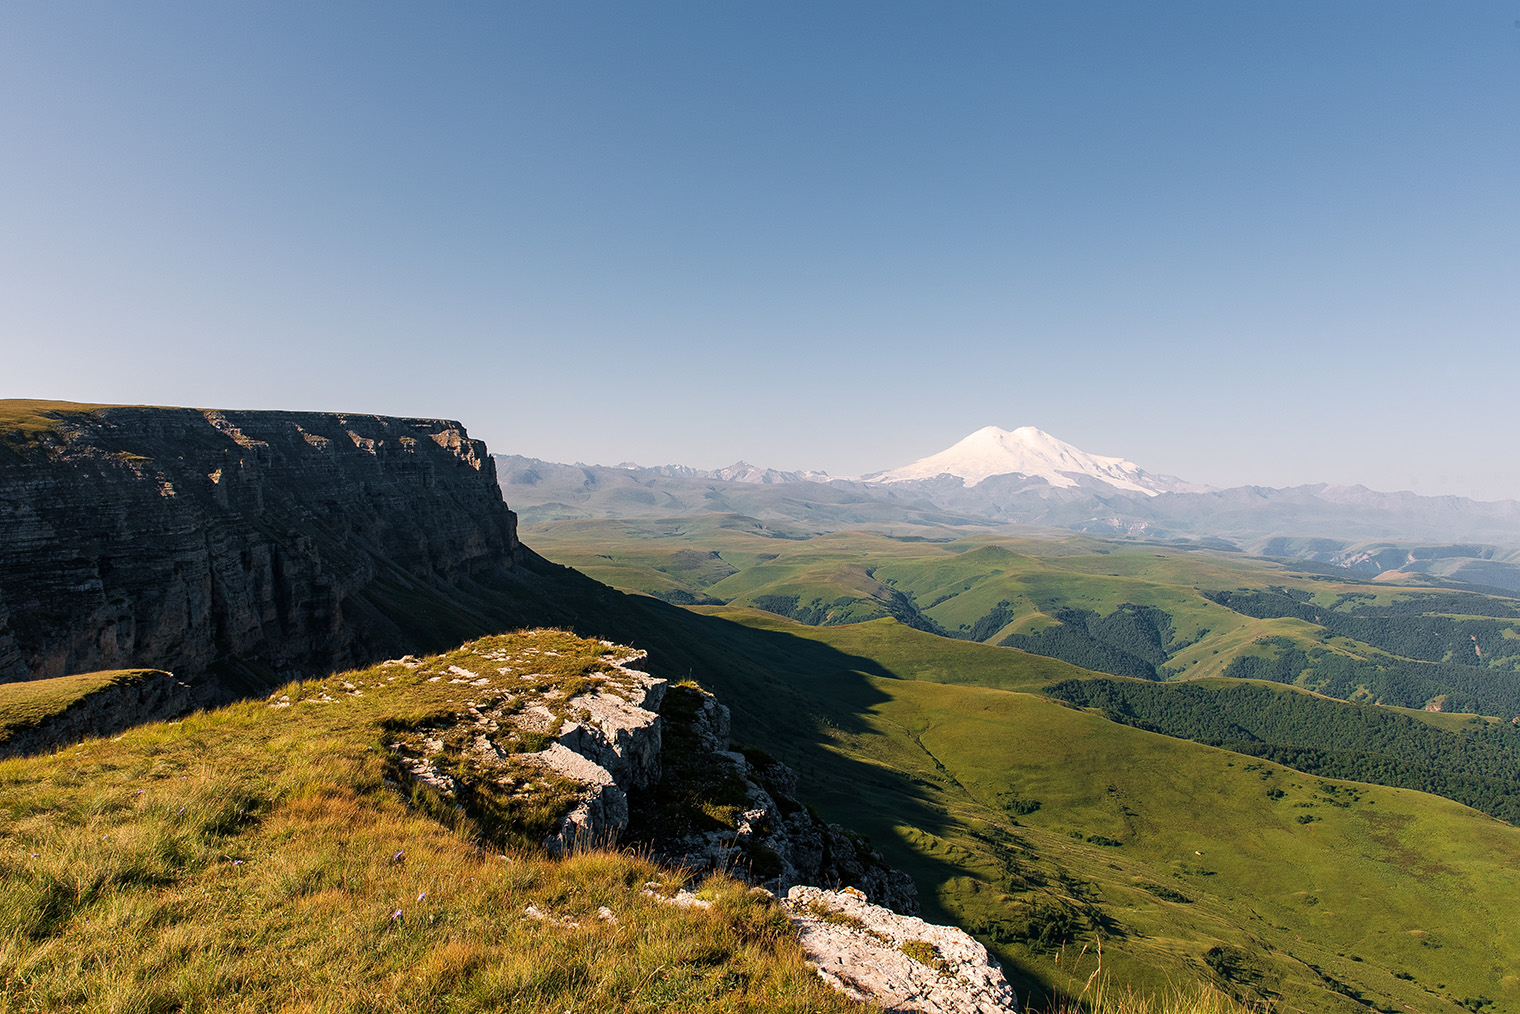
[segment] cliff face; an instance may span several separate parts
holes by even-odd
[[[102,669],[154,666],[190,678],[209,672],[253,674],[267,680],[333,670],[416,648],[432,613],[453,615],[427,642],[454,638],[475,597],[458,589],[509,584],[524,556],[486,449],[456,422],[318,413],[212,411],[134,407],[92,408],[57,405],[33,414],[33,425],[0,432],[0,683]]]

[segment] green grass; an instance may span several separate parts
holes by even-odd
[[[1520,831],[1445,800],[1408,790],[1361,787],[1352,805],[1350,785],[1114,724],[1041,698],[1038,692],[1056,678],[1090,679],[1092,674],[1059,661],[909,630],[888,619],[808,627],[742,605],[764,593],[787,593],[868,605],[882,587],[903,594],[943,628],[969,624],[1006,600],[1013,618],[989,639],[1051,622],[1049,610],[1072,605],[1104,614],[1130,602],[1167,610],[1180,643],[1166,667],[1212,686],[1233,657],[1264,651],[1258,639],[1273,636],[1355,655],[1371,649],[1297,619],[1256,620],[1204,598],[1203,591],[1281,586],[1303,590],[1326,609],[1349,592],[1385,606],[1411,594],[1410,589],[1307,576],[1277,562],[1074,538],[1014,539],[988,535],[944,543],[910,543],[847,531],[802,542],[720,530],[653,532],[634,523],[595,544],[599,558],[631,575],[654,563],[678,576],[677,552],[712,550],[737,572],[698,589],[731,605],[697,608],[683,629],[685,644],[710,644],[703,681],[736,709],[735,734],[780,755],[801,772],[803,793],[829,818],[859,829],[918,880],[929,912],[972,928],[1007,962],[1021,988],[1052,997],[1067,988],[1053,959],[1061,943],[1102,940],[1114,989],[1161,997],[1172,982],[1204,980],[1247,999],[1271,998],[1281,1009],[1357,1010],[1364,1001],[1394,1009],[1449,1010],[1487,998],[1491,1010],[1520,1010],[1520,966],[1508,955],[1520,946],[1504,912],[1520,900]],[[558,558],[599,527],[587,524],[538,543]],[[1433,726],[1460,732],[1472,719],[1411,712]]]
[[[1101,940],[1114,994],[1164,999],[1178,982],[1200,982],[1287,1010],[1362,1010],[1348,993],[1390,1008],[1455,1012],[1463,1001],[1488,997],[1491,1011],[1520,1010],[1520,931],[1508,914],[1520,903],[1520,830],[1433,795],[1316,778],[1212,748],[1123,727],[1033,694],[1055,662],[989,646],[943,640],[884,620],[842,627],[807,627],[754,611],[706,608],[706,637],[728,637],[730,648],[762,661],[779,685],[717,687],[737,712],[735,737],[769,729],[759,741],[799,770],[803,793],[829,818],[866,832],[891,860],[916,876],[929,915],[969,927],[1001,957],[1021,992],[1054,999],[1067,988],[1057,955]],[[751,625],[755,640],[716,624],[723,619]],[[783,644],[799,659],[788,665]]]
[[[763,609],[819,626],[852,624],[887,616],[921,629],[998,644],[1012,636],[1033,634],[1060,622],[1065,610],[1085,610],[1106,616],[1128,605],[1165,612],[1171,626],[1164,659],[1151,659],[1162,678],[1194,679],[1253,674],[1229,667],[1240,659],[1273,658],[1288,648],[1329,655],[1297,679],[1304,686],[1325,688],[1333,677],[1335,695],[1417,707],[1429,698],[1510,717],[1515,694],[1508,688],[1517,659],[1488,652],[1477,665],[1439,670],[1421,663],[1409,666],[1378,648],[1293,616],[1259,619],[1210,599],[1210,593],[1286,588],[1316,609],[1328,610],[1347,602],[1386,607],[1429,590],[1304,574],[1281,562],[1223,553],[1108,541],[1082,536],[1033,538],[983,533],[946,542],[909,542],[874,533],[843,531],[807,538],[784,537],[726,515],[666,520],[554,523],[526,534],[550,555],[620,588],[652,594],[680,604],[714,603]],[[1128,675],[1139,671],[1058,638],[1018,646],[1051,651],[1078,663]],[[1398,675],[1385,677],[1361,661],[1398,668]],[[1337,658],[1355,677],[1327,676]],[[1520,637],[1520,623],[1505,629],[1504,641]]]
[[[44,400],[0,399],[0,446],[22,446],[36,442],[58,429],[59,425],[70,417],[94,413],[112,406]]]
[[[430,721],[491,689],[432,679],[452,666],[508,651],[537,648],[526,674],[574,680],[602,659],[605,646],[550,631],[479,642],[414,669],[385,665],[287,687],[271,701],[253,701],[70,748],[55,755],[0,761],[0,1010],[11,1011],[559,1011],[568,1010],[825,1011],[854,1009],[808,970],[778,908],[724,877],[708,882],[711,909],[676,909],[644,894],[646,882],[679,883],[679,876],[630,855],[594,851],[557,862],[524,845],[506,848],[467,813],[442,822],[407,801],[385,743],[395,728]],[[526,917],[530,904],[552,919]],[[604,905],[617,921],[597,917]]]
[[[715,690],[735,711],[735,738],[787,760],[801,775],[801,795],[829,819],[861,831],[919,882],[928,918],[971,927],[1004,962],[1022,997],[1076,1000],[1087,981],[1063,957],[1102,940],[1107,993],[1179,1010],[1178,983],[1272,1000],[1276,1010],[1363,1011],[1350,992],[1382,1008],[1453,1012],[1466,1000],[1490,999],[1485,1011],[1516,1011],[1520,979],[1511,914],[1520,904],[1518,831],[1435,797],[1320,780],[1214,749],[1129,729],[1038,696],[1052,680],[1093,675],[1053,659],[925,634],[884,619],[844,626],[806,626],[737,607],[680,610],[648,599],[604,599],[582,609],[586,630],[651,649],[650,669]],[[353,698],[332,681],[304,683],[289,709],[250,704],[0,769],[0,855],[17,904],[0,927],[44,910],[45,936],[13,935],[0,972],[7,1009],[208,1008],[248,984],[243,1008],[354,1009],[373,986],[377,1009],[654,1009],[650,997],[615,978],[504,987],[493,971],[519,946],[537,968],[558,959],[462,901],[450,913],[479,962],[423,988],[413,970],[456,938],[434,930],[396,960],[376,952],[394,903],[432,889],[398,879],[378,841],[411,837],[403,870],[425,846],[479,874],[498,853],[527,869],[542,861],[510,834],[514,813],[414,796],[410,807],[385,780],[397,774],[387,735],[454,713],[464,702],[459,685],[395,667],[344,677],[365,695]],[[1190,591],[1175,560],[1118,560],[1100,540],[965,540],[965,545],[841,538],[810,559],[786,557],[806,544],[714,527],[720,560],[737,573],[702,586],[721,569],[678,533],[654,538],[665,577],[703,592],[748,570],[773,566],[797,573],[860,549],[859,569],[881,587],[902,591],[913,559],[926,561],[910,592],[925,612],[950,617],[916,588],[947,593],[993,562],[1038,611],[1069,574],[1072,593],[1092,607]],[[1201,556],[1205,588],[1292,581],[1290,572]],[[487,900],[579,916],[574,887],[543,895],[497,886]],[[255,957],[291,939],[288,972],[313,986],[303,1001],[257,968]],[[665,1000],[699,1009],[764,1008],[760,1000],[703,994],[695,977]],[[135,828],[158,843],[107,861],[100,842]],[[589,890],[615,911],[641,904],[634,889],[598,880]],[[292,888],[273,893],[261,882],[217,881],[258,862]],[[121,927],[122,954],[95,970],[82,958]],[[564,653],[555,679],[581,679],[600,655]],[[29,872],[30,853],[53,856],[50,876],[85,870],[62,888]],[[705,968],[778,968],[750,952]],[[1203,625],[1218,607],[1198,597],[1182,621]],[[184,955],[164,957],[161,941],[195,930]],[[603,938],[571,939],[594,968]],[[369,821],[384,829],[355,852],[353,835]],[[188,954],[220,954],[233,979]],[[172,793],[206,788],[194,807]]]
[[[927,941],[916,939],[904,940],[898,947],[906,955],[918,963],[942,972],[946,969],[946,963],[935,945]]]
[[[994,643],[1013,633],[1030,633],[1052,623],[1051,611],[1060,606],[1087,608],[1106,614],[1126,603],[1161,607],[1175,618],[1177,642],[1187,645],[1167,664],[1190,678],[1221,673],[1228,662],[1263,636],[1291,635],[1307,644],[1313,642],[1311,626],[1295,620],[1255,620],[1203,598],[1202,590],[1303,583],[1282,563],[1222,554],[1109,542],[1087,537],[1038,538],[978,535],[945,542],[909,542],[864,532],[838,532],[807,539],[783,538],[749,529],[718,527],[690,518],[667,521],[585,521],[524,527],[524,537],[548,556],[621,589],[667,596],[673,590],[749,607],[769,597],[797,596],[802,606],[819,599],[827,614],[826,623],[854,622],[893,614],[889,603],[894,593],[906,597],[925,619],[952,633],[968,630],[1006,601],[1013,617],[983,638]],[[1318,582],[1314,589],[1328,598],[1363,584]],[[714,581],[713,555],[734,572]],[[1392,599],[1398,589],[1379,589],[1372,593]]]
[[[509,687],[552,707],[552,690],[602,678],[610,651],[604,643],[549,631],[480,640],[412,667],[392,663],[290,685],[273,696],[79,745],[53,755],[0,762],[0,1011],[319,1010],[385,1011],[566,1010],[820,1011],[861,1009],[829,991],[805,965],[786,923],[774,905],[721,876],[701,886],[711,909],[673,909],[644,893],[650,881],[667,895],[683,878],[631,855],[591,851],[557,862],[526,841],[520,817],[473,799],[463,810],[405,784],[392,743],[408,729],[431,727]],[[831,648],[672,609],[695,650],[715,650],[714,629],[740,639],[762,636],[747,657],[811,667]],[[1192,1011],[1168,1001],[1130,1009],[1156,1014]],[[481,687],[451,666],[487,678]],[[529,905],[551,918],[528,918]]]
[[[110,670],[0,685],[0,744],[18,731],[36,726],[61,713],[74,703],[92,694],[111,687],[134,685],[148,677],[160,674],[160,670],[146,669]]]

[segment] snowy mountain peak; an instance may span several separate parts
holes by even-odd
[[[1026,425],[1010,431],[992,425],[979,429],[946,450],[901,467],[866,477],[871,482],[900,482],[931,479],[944,475],[960,477],[969,488],[993,476],[1015,474],[1038,478],[1056,487],[1076,487],[1085,480],[1096,480],[1116,488],[1150,496],[1187,487],[1171,478],[1151,475],[1125,459],[1090,454],[1035,427]]]

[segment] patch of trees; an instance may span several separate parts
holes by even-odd
[[[829,609],[820,598],[815,598],[809,603],[805,605],[800,604],[800,595],[791,595],[768,594],[753,597],[754,607],[809,625],[822,625],[828,617]]]
[[[1437,728],[1415,718],[1373,706],[1334,702],[1261,686],[1207,687],[1191,683],[1152,684],[1103,680],[1066,680],[1045,688],[1048,695],[1080,707],[1100,709],[1112,721],[1269,760],[1312,774],[1419,790],[1441,795],[1512,823],[1520,824],[1520,729],[1510,723],[1475,722],[1458,733]]]
[[[1424,596],[1386,606],[1359,604],[1347,611],[1337,607],[1356,600],[1343,596],[1334,607],[1319,606],[1302,598],[1305,593],[1296,589],[1273,589],[1265,591],[1222,591],[1205,593],[1208,599],[1248,616],[1262,619],[1293,617],[1321,626],[1331,635],[1348,637],[1403,657],[1430,662],[1448,661],[1473,667],[1486,666],[1500,659],[1520,655],[1520,639],[1504,637],[1504,631],[1514,625],[1502,619],[1456,619],[1435,612],[1462,612],[1475,615],[1515,618],[1513,601],[1474,595],[1449,594]]]
[[[1057,609],[1051,614],[1059,623],[1032,634],[1013,634],[999,644],[1065,661],[1094,671],[1149,680],[1162,679],[1158,667],[1166,661],[1173,647],[1174,627],[1172,615],[1159,608],[1126,603],[1105,617],[1094,611],[1070,607]]]
[[[972,920],[968,928],[973,935],[1003,943],[1021,943],[1037,951],[1055,951],[1071,941],[1081,926],[1082,920],[1080,913],[1055,898],[1037,897],[1030,902],[1012,906],[1003,913]]]
[[[671,604],[685,606],[689,605],[720,606],[726,604],[726,600],[704,595],[698,596],[684,589],[677,588],[666,591],[656,591],[651,593],[656,597]]]
[[[839,598],[828,604],[819,596],[804,604],[798,595],[768,594],[755,596],[751,601],[755,607],[806,624],[816,626],[855,623],[884,614],[911,628],[945,636],[949,636],[941,626],[921,612],[910,597],[895,589],[888,588],[883,598]]]
[[[1447,662],[1422,662],[1382,654],[1363,659],[1318,647],[1307,650],[1288,638],[1274,637],[1259,640],[1275,650],[1270,657],[1241,656],[1231,661],[1222,674],[1228,677],[1302,685],[1331,697],[1349,699],[1363,687],[1380,704],[1420,708],[1436,696],[1447,695],[1447,709],[1508,717],[1520,715],[1520,673]]]
[[[962,628],[963,632],[955,635],[974,641],[983,641],[995,634],[1012,620],[1016,614],[1010,601],[1005,599],[998,602],[994,608],[968,628]]]

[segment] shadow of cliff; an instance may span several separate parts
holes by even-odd
[[[911,875],[919,889],[923,917],[931,922],[956,923],[964,916],[945,907],[941,889],[956,877],[985,877],[985,869],[965,865],[912,846],[902,829],[910,828],[947,840],[982,837],[949,815],[951,807],[962,814],[973,801],[953,779],[934,781],[841,751],[839,736],[858,737],[857,743],[881,734],[868,716],[891,699],[873,681],[905,678],[879,661],[781,630],[753,627],[717,616],[694,612],[651,597],[619,593],[576,572],[533,557],[525,569],[540,585],[541,622],[555,622],[585,636],[600,637],[646,649],[648,671],[673,680],[694,679],[731,709],[735,742],[759,748],[787,763],[799,776],[798,797],[816,808],[824,819],[866,835],[891,864]],[[1055,985],[1035,971],[1004,961],[1004,971],[1021,996],[1055,997]]]

